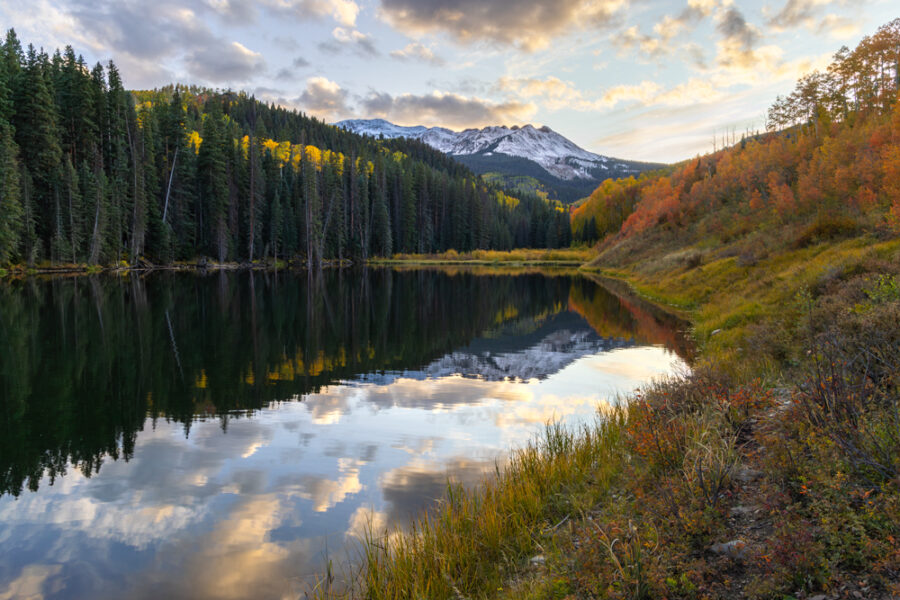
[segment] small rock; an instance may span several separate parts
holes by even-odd
[[[855,590],[855,591],[852,592],[852,595],[857,598],[863,598],[863,594],[860,592]]]
[[[715,329],[710,333],[710,337],[712,337],[718,335],[720,332],[721,334],[722,329]]]
[[[752,514],[758,510],[758,506],[748,506],[738,505],[740,506],[735,506],[730,509],[730,514],[735,517],[742,516],[746,516]]]
[[[743,483],[750,483],[760,478],[763,474],[759,471],[748,467],[743,467],[735,472],[734,478],[739,481]]]
[[[807,600],[827,600],[827,596],[824,594],[818,594],[808,598]]]
[[[542,566],[545,564],[546,560],[544,556],[542,555],[538,555],[533,557],[529,561],[532,566]]]
[[[734,540],[732,541],[713,544],[709,549],[714,553],[729,556],[733,558],[744,558],[747,552],[747,544],[742,540]]]

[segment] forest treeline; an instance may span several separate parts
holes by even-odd
[[[164,263],[207,256],[219,261],[300,259],[310,265],[336,259],[357,260],[403,252],[568,246],[571,240],[568,216],[561,206],[532,195],[510,195],[480,179],[465,167],[419,142],[407,140],[376,140],[346,132],[298,112],[260,102],[244,93],[180,86],[129,93],[113,61],[91,68],[69,47],[50,55],[29,45],[26,50],[11,28],[0,46],[0,262],[108,264],[141,259]]]
[[[659,226],[696,227],[701,220],[705,233],[728,237],[740,236],[749,229],[819,221],[807,233],[812,236],[832,235],[859,228],[900,230],[900,105],[897,101],[900,88],[900,19],[896,19],[862,40],[855,49],[841,48],[825,72],[815,72],[802,78],[791,95],[778,98],[768,112],[768,133],[748,138],[722,151],[689,160],[667,171],[603,183],[589,198],[572,212],[573,237],[593,242],[611,235],[629,236]]]

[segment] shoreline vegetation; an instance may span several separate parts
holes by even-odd
[[[370,258],[361,264],[368,266],[438,266],[442,265],[463,266],[553,266],[580,267],[594,257],[594,251],[589,248],[567,248],[563,249],[521,249],[506,251],[482,250],[460,253],[453,250],[432,254],[396,254],[389,258]],[[30,266],[18,264],[0,268],[0,276],[90,274],[103,272],[120,273],[133,271],[142,272],[158,270],[176,271],[203,270],[273,270],[284,269],[307,270],[306,260],[265,260],[250,262],[219,262],[206,258],[199,258],[193,261],[181,261],[165,264],[155,264],[141,258],[133,264],[124,261],[108,265],[71,264],[63,263]],[[348,260],[332,260],[323,262],[321,266],[327,268],[355,266],[355,262]]]

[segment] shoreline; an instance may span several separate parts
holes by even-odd
[[[392,267],[429,267],[442,266],[465,267],[549,267],[580,268],[588,262],[585,250],[577,249],[545,250],[539,249],[509,251],[476,251],[462,254],[451,251],[434,255],[396,255],[390,258],[376,257],[357,262],[348,259],[328,260],[321,263],[317,268]],[[208,271],[273,271],[286,270],[303,271],[310,270],[305,260],[270,260],[250,262],[217,262],[202,257],[192,261],[180,261],[164,264],[157,264],[141,259],[133,265],[123,261],[117,264],[97,265],[63,263],[37,266],[28,266],[19,264],[0,267],[0,279],[8,277],[18,278],[36,275],[91,275],[101,273],[120,274],[133,272],[142,273],[161,271],[203,272]]]

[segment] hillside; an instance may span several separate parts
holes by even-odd
[[[576,235],[588,227],[602,240],[588,269],[627,284],[639,295],[689,316],[700,354],[688,374],[647,386],[622,405],[604,411],[598,422],[573,432],[549,425],[544,436],[513,454],[503,470],[477,490],[451,489],[449,502],[417,522],[413,535],[371,539],[360,587],[372,598],[426,597],[551,598],[896,598],[900,593],[900,210],[900,19],[864,39],[855,50],[839,52],[829,70],[804,77],[793,94],[772,106],[770,133],[648,176],[605,183],[572,214]]]
[[[608,178],[616,178],[634,175],[662,165],[623,160],[600,155],[584,150],[568,139],[546,126],[536,128],[530,124],[522,127],[491,126],[480,129],[469,129],[459,132],[439,127],[428,128],[421,126],[407,127],[399,126],[381,119],[342,120],[336,124],[339,128],[375,138],[397,139],[401,138],[416,139],[456,159],[477,173],[486,174],[513,182],[516,178],[524,176],[533,178],[550,190],[552,198],[568,203],[587,196],[598,183]]]
[[[129,93],[114,62],[89,68],[70,46],[50,56],[30,45],[24,50],[14,30],[8,31],[0,53],[0,265],[50,266],[64,264],[75,267],[185,261],[254,262],[318,264],[411,252],[568,246],[570,238],[568,217],[558,206],[532,194],[505,194],[499,186],[487,185],[469,169],[423,143],[405,139],[379,141],[339,129],[295,111],[261,103],[246,93],[181,86]]]

